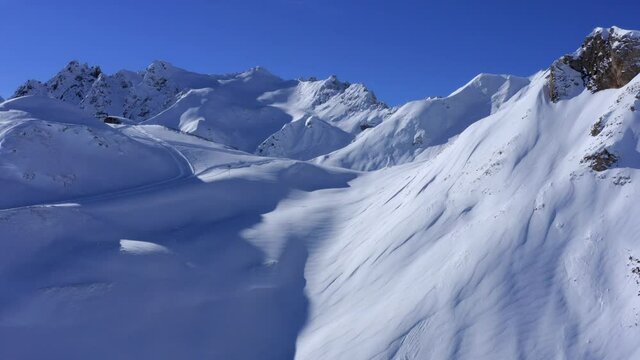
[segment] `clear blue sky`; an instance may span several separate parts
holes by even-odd
[[[333,0],[186,0],[179,1],[149,0],[0,0],[0,95],[7,97],[27,78],[46,80],[72,59],[99,65],[108,73],[123,68],[139,70],[155,59],[162,59],[189,70],[208,73],[227,73],[260,65],[285,78],[338,75],[340,79],[364,83],[391,105],[432,95],[446,95],[480,72],[505,73],[529,75],[543,68],[560,55],[575,50],[593,27],[616,25],[625,28],[640,29],[640,1],[526,1],[487,0],[483,1]]]

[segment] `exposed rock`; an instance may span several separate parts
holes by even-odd
[[[588,163],[589,167],[596,172],[600,172],[608,169],[614,164],[618,161],[618,157],[611,153],[606,149],[604,149],[596,153],[587,155],[581,160],[581,163]]]
[[[549,96],[554,103],[562,99],[570,98],[576,95],[584,89],[583,79],[581,73],[573,69],[565,63],[563,63],[562,59],[555,62],[551,65],[548,77]]]
[[[364,122],[360,124],[360,130],[363,131],[367,129],[369,129],[375,127],[375,125],[367,123],[368,122]]]
[[[122,122],[119,118],[111,116],[108,116],[103,119],[104,124],[105,123],[110,124],[122,124]]]
[[[15,92],[12,98],[24,96],[29,95],[44,95],[47,93],[47,89],[45,85],[41,82],[36,80],[28,80],[25,84],[21,85]]]
[[[216,79],[206,75],[200,76],[175,67],[165,61],[155,61],[143,71],[137,72],[122,70],[112,75],[104,74],[100,67],[82,64],[77,61],[71,61],[51,79],[44,83],[34,80],[30,80],[17,89],[13,97],[18,97],[28,95],[39,95],[58,99],[71,104],[80,106],[98,118],[102,118],[108,115],[118,115],[137,121],[141,121],[164,110],[173,103],[181,92],[194,87],[199,87],[215,84]]]
[[[596,136],[600,134],[604,128],[603,119],[602,117],[598,119],[598,120],[592,127],[590,133],[590,135],[595,137]]]
[[[630,82],[640,71],[640,32],[624,30],[616,27],[609,28],[596,28],[585,40],[581,47],[573,54],[564,56],[551,65],[549,79],[549,90],[550,98],[555,102],[563,98],[575,95],[574,90],[583,86],[593,92],[606,89],[619,88]]]

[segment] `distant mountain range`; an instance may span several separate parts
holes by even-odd
[[[480,74],[447,97],[426,98],[394,107],[387,106],[362,84],[352,84],[335,78],[284,80],[259,67],[228,75],[196,74],[157,60],[140,72],[123,70],[109,76],[98,67],[72,61],[47,82],[29,80],[9,99],[0,101],[0,261],[0,359],[72,358],[256,359],[640,359],[640,241],[640,180],[640,31],[596,27],[576,52],[560,57],[547,68],[528,77]]]

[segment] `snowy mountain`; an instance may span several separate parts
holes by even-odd
[[[32,96],[20,96],[0,104],[0,239],[5,249],[0,254],[0,359],[50,358],[381,359],[639,359],[637,340],[640,320],[640,226],[635,217],[640,213],[640,32],[614,28],[596,28],[575,53],[558,58],[549,68],[529,77],[481,74],[447,97],[422,99],[389,109],[363,86],[336,80],[283,80],[259,67],[232,75],[198,75],[160,63],[140,73],[122,72],[109,76],[81,64],[45,83],[30,82],[23,88]],[[130,94],[149,99],[131,106],[140,117],[128,113]],[[120,92],[117,77],[131,85]],[[95,109],[107,109],[107,124]]]
[[[216,77],[189,72],[175,67],[163,61],[156,61],[149,65],[144,71],[138,72],[123,70],[111,75],[104,74],[99,67],[80,63],[72,60],[68,65],[51,79],[44,83],[34,80],[30,80],[17,89],[13,97],[18,97],[28,95],[39,95],[46,96],[79,106],[97,117],[103,117],[109,115],[121,116],[139,121],[147,118],[158,113],[174,102],[176,97],[179,93],[188,89],[215,86],[218,80]]]
[[[570,89],[575,88],[579,90],[584,86],[594,92],[601,90],[621,87],[628,83],[640,70],[640,49],[637,45],[640,41],[640,34],[636,31],[623,30],[617,27],[607,28],[597,28],[586,38],[581,48],[572,54],[564,56],[552,65],[550,76],[551,97],[555,101],[572,95]]]
[[[363,170],[372,170],[404,163],[412,161],[427,149],[434,153],[438,146],[445,144],[449,139],[457,135],[474,122],[499,110],[506,101],[529,83],[528,79],[505,75],[481,74],[445,98],[433,98],[411,102],[400,107],[379,126],[365,132],[349,145],[319,159],[321,163]]]
[[[165,126],[247,151],[267,155],[294,158],[301,146],[297,145],[298,150],[286,148],[288,129],[292,122],[314,116],[330,124],[322,138],[330,140],[326,145],[309,144],[310,149],[302,149],[302,156],[309,157],[328,153],[345,145],[359,132],[380,123],[390,112],[387,106],[377,100],[374,94],[361,84],[351,84],[338,81],[334,75],[325,80],[283,80],[259,66],[240,73],[224,75],[208,75],[192,73],[161,61],[154,62],[142,72],[120,71],[113,75],[106,75],[98,68],[72,61],[61,71],[46,83],[30,80],[15,92],[14,97],[29,95],[46,96],[76,105],[98,118],[113,116],[128,118],[134,121]],[[344,131],[351,134],[345,143]],[[318,135],[309,134],[307,137],[318,139]],[[296,131],[302,136],[306,131]]]
[[[261,100],[281,109],[291,116],[293,120],[261,143],[257,150],[258,154],[262,155],[284,157],[308,160],[312,158],[344,147],[360,133],[379,124],[393,112],[387,105],[379,101],[373,93],[361,84],[352,84],[339,81],[336,76],[332,76],[324,80],[311,79],[307,81],[300,81],[297,86],[268,93],[262,96]],[[311,122],[319,124],[315,128],[311,126]]]

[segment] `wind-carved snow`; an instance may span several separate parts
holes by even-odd
[[[216,79],[217,86],[190,89],[154,121],[106,125],[65,102],[36,96],[20,97],[0,104],[0,200],[0,295],[0,358],[39,358],[392,359],[634,359],[640,357],[637,341],[640,321],[640,246],[637,241],[640,181],[640,75],[619,87],[595,91],[579,83],[559,99],[551,96],[558,62],[529,78],[482,74],[448,97],[415,101],[393,109],[362,100],[363,91],[335,80],[281,81],[260,68]],[[230,120],[246,106],[245,120],[272,111],[282,117],[248,130]],[[311,158],[341,137],[353,143],[309,162],[281,157]],[[64,188],[48,176],[68,172],[78,176]],[[353,110],[348,117],[330,111],[340,103]],[[277,158],[252,154],[266,144]],[[204,137],[209,126],[219,142]],[[356,171],[327,164],[373,171]],[[565,72],[570,83],[576,74]]]

